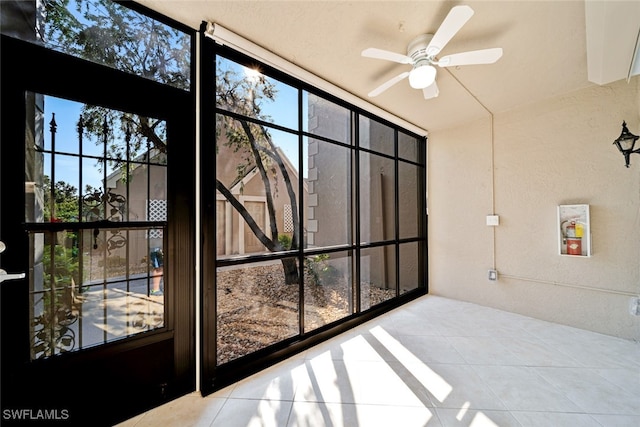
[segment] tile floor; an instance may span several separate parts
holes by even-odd
[[[616,338],[436,296],[425,296],[203,399],[198,393],[187,395],[122,423],[119,427],[174,426],[246,427],[251,426],[298,427],[526,426],[545,427],[610,427],[640,426],[640,343]]]

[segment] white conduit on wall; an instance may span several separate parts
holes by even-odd
[[[492,214],[496,214],[495,191],[495,151],[494,128],[494,113],[486,106],[448,69],[445,69],[449,74],[488,114],[490,119],[490,157],[491,161],[490,165],[491,173],[491,198]],[[497,269],[496,252],[496,227],[492,227],[492,269]]]
[[[500,277],[523,281],[531,282],[549,285],[565,287],[585,290],[589,291],[602,293],[619,295],[632,297],[636,297],[639,295],[631,291],[623,291],[611,289],[607,289],[582,285],[565,283],[539,279],[506,274],[500,274]]]
[[[216,23],[208,22],[205,35],[218,43],[231,48],[260,61],[276,69],[284,72],[306,83],[311,85],[354,105],[421,136],[427,136],[427,131],[388,112],[317,76],[238,35]]]
[[[500,271],[500,277],[523,281],[585,290],[596,292],[634,297],[638,294],[628,291],[622,291],[567,283],[552,281],[509,274]],[[486,110],[489,115],[490,121],[490,138],[491,160],[491,195],[492,213],[495,213],[496,204],[495,201],[495,172],[494,168],[495,160],[494,121],[494,115],[467,87],[450,71],[446,69],[449,73],[471,97],[473,97],[480,106]],[[497,270],[496,249],[496,228],[493,226],[492,235],[492,268]]]

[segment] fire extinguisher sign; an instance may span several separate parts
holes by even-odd
[[[571,205],[558,205],[558,231],[559,239],[558,243],[560,255],[589,257],[591,253],[589,206],[588,204],[575,204]]]

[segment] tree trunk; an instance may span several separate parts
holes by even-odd
[[[299,278],[299,273],[297,263],[295,258],[284,258],[280,261],[282,262],[285,279],[285,283],[288,285],[293,285],[298,284]]]

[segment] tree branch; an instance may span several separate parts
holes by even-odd
[[[240,120],[243,129],[249,140],[250,144],[249,144],[257,167],[260,173],[265,189],[265,195],[267,199],[267,204],[270,223],[270,229],[273,241],[278,241],[278,231],[277,227],[275,209],[272,192],[271,191],[271,183],[266,171],[254,136],[246,120]]]
[[[291,206],[293,223],[293,228],[292,249],[297,249],[299,244],[299,221],[296,195],[292,186],[290,177],[282,159],[270,138],[265,136],[265,138],[270,146],[271,152],[270,156],[274,158],[283,176],[283,178],[291,202]]]
[[[264,234],[259,226],[246,209],[224,185],[220,181],[216,179],[216,188],[231,204],[235,208],[245,221],[259,241],[270,251],[277,251],[282,250],[279,243],[275,243]]]

